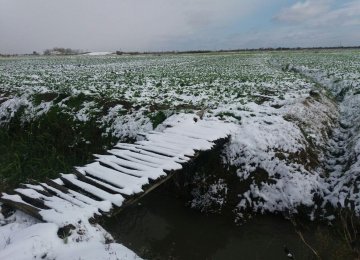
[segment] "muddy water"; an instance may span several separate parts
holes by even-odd
[[[256,217],[244,225],[238,226],[228,217],[217,215],[205,215],[186,207],[184,201],[173,196],[168,191],[160,190],[154,191],[141,200],[138,204],[130,207],[114,217],[107,220],[103,223],[104,228],[110,232],[117,241],[132,249],[139,255],[148,259],[217,259],[221,260],[228,259],[288,259],[284,251],[284,245],[292,252],[297,259],[313,259],[312,254],[295,233],[292,224],[280,217],[266,216]]]

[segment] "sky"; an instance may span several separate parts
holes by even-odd
[[[52,47],[61,47],[79,49],[86,51],[156,51],[208,49],[212,50],[250,48],[283,47],[356,46],[360,46],[360,0],[0,0],[0,53],[30,53],[34,51],[41,52]]]

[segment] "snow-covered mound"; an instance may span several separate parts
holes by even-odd
[[[92,56],[101,56],[110,55],[114,53],[112,52],[90,52],[83,55]]]
[[[299,206],[304,206],[314,209],[316,195],[322,194],[325,186],[324,181],[324,172],[319,162],[324,158],[323,144],[328,140],[327,131],[333,126],[337,111],[335,105],[321,93],[321,100],[317,101],[308,94],[300,96],[291,102],[284,103],[282,107],[277,109],[270,106],[262,106],[255,104],[248,104],[246,111],[236,112],[236,116],[241,116],[242,122],[238,132],[232,136],[231,141],[224,150],[224,162],[236,166],[240,182],[247,182],[249,186],[248,190],[239,195],[238,213],[241,217],[244,211],[252,210],[262,212],[283,212],[296,213]],[[326,120],[324,124],[318,125],[319,120]]]

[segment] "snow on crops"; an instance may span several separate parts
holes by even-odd
[[[102,130],[104,135],[114,136],[119,139],[136,138],[138,133],[149,131],[164,119],[178,112],[192,113],[201,109],[206,109],[205,116],[215,116],[238,124],[238,130],[224,150],[223,155],[224,163],[235,166],[240,180],[248,185],[246,190],[239,193],[239,203],[236,209],[240,217],[248,209],[263,212],[287,211],[296,212],[301,205],[312,209],[308,213],[313,216],[316,210],[314,196],[322,197],[330,192],[326,179],[327,171],[325,165],[328,158],[327,149],[332,128],[336,127],[339,109],[326,88],[321,87],[312,79],[293,70],[291,66],[308,71],[317,70],[316,76],[331,80],[330,72],[347,84],[343,77],[355,80],[359,73],[351,55],[328,55],[303,52],[299,54],[241,53],[215,54],[122,56],[25,57],[0,60],[0,124],[5,125],[21,110],[21,123],[43,116],[53,108],[67,114],[76,122],[86,122],[93,119]],[[354,70],[348,68],[349,63],[353,64]],[[164,118],[157,119],[160,111]]]

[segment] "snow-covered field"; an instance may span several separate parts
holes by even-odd
[[[118,140],[137,139],[139,133],[148,132],[165,118],[177,113],[194,113],[205,109],[205,117],[215,117],[235,123],[238,129],[222,152],[223,164],[235,167],[239,182],[245,183],[247,189],[238,193],[238,201],[233,210],[238,220],[253,212],[279,212],[285,214],[301,213],[312,219],[334,219],[334,212],[328,208],[347,207],[360,214],[360,119],[360,53],[356,51],[333,51],[329,52],[294,52],[214,54],[122,56],[24,57],[0,59],[0,126],[5,128],[15,117],[21,125],[43,117],[53,110],[68,115],[75,124],[94,122],[103,132],[103,136],[113,136]],[[75,246],[77,237],[66,244],[56,236],[57,228],[51,224],[39,224],[19,213],[7,219],[2,219],[3,223],[10,222],[0,228],[1,249],[0,257],[15,251],[33,255],[39,258],[46,254],[45,258],[68,259],[66,254],[73,252],[74,256],[92,243],[91,249],[110,259],[135,258],[133,254],[117,244],[105,244],[106,232],[99,227],[90,226],[86,242],[81,243],[80,249]],[[226,193],[220,200],[216,194],[218,190],[226,190],[228,184],[221,180],[210,186],[207,197],[215,197],[219,204],[227,203]],[[24,239],[35,235],[39,240]],[[86,249],[86,253],[93,256],[91,250]],[[192,204],[201,207],[201,201]],[[159,115],[164,118],[157,122]],[[78,142],[88,142],[83,139]]]

